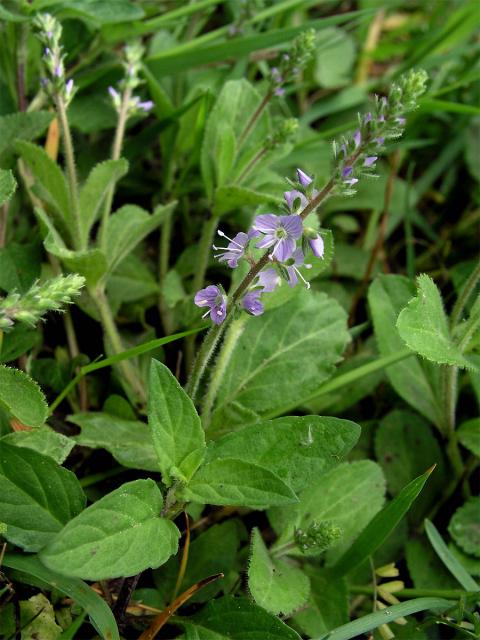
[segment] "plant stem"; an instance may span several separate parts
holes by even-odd
[[[238,149],[242,146],[248,136],[255,125],[257,121],[268,104],[273,95],[273,91],[270,89],[266,94],[257,108],[253,114],[239,137],[238,142]]]
[[[216,325],[211,328],[207,334],[201,346],[194,363],[193,367],[186,389],[193,401],[195,400],[201,380],[207,365],[211,358],[226,328],[230,316],[227,316],[222,325]]]
[[[268,150],[266,147],[263,147],[250,161],[246,166],[236,181],[237,184],[240,184],[251,171],[254,167],[262,158],[266,154]]]
[[[103,287],[100,287],[90,293],[97,306],[106,338],[116,356],[124,351],[123,344],[117,328]],[[119,367],[126,380],[131,387],[136,397],[143,405],[146,401],[146,395],[144,387],[134,366],[127,360],[120,361]]]
[[[401,598],[430,597],[436,597],[450,599],[459,599],[466,596],[474,596],[478,593],[474,591],[469,591],[450,589],[439,589],[405,588],[394,593],[395,596]],[[370,586],[362,586],[352,585],[348,587],[350,593],[355,594],[374,595],[374,588]]]
[[[193,288],[195,292],[202,287],[204,283],[205,274],[207,269],[209,255],[214,238],[218,220],[219,219],[213,216],[205,221],[202,228],[202,232],[198,249],[198,255],[196,263],[196,269],[193,280]]]
[[[120,627],[123,624],[126,611],[132,595],[142,574],[142,571],[138,574],[124,579],[123,583],[113,609],[113,612]]]
[[[116,160],[120,159],[122,150],[128,114],[129,105],[132,93],[131,88],[127,87],[123,90],[122,99],[115,132],[111,156],[112,160]],[[104,249],[106,241],[106,234],[115,188],[113,184],[108,190],[105,199],[99,233],[99,237],[100,247]]]
[[[27,58],[27,41],[28,29],[25,24],[20,24],[20,35],[17,53],[17,89],[18,107],[19,111],[26,111],[27,105],[25,91],[25,66]]]
[[[79,208],[78,185],[76,170],[73,144],[64,101],[62,97],[58,93],[55,97],[55,103],[62,134],[66,166],[73,212],[74,233],[72,233],[73,245],[77,248],[84,249],[86,245],[82,239],[82,231]]]
[[[470,275],[463,287],[452,310],[450,322],[452,329],[458,324],[468,301],[475,288],[480,280],[480,259],[477,265]]]
[[[218,392],[219,387],[235,346],[243,331],[247,318],[245,314],[232,322],[226,335],[220,353],[213,369],[203,405],[202,412],[202,421],[205,429],[207,429],[210,418],[212,408]]]

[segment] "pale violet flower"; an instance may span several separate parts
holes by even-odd
[[[298,190],[294,189],[294,190],[284,192],[284,198],[286,202],[288,208],[292,213],[302,211],[308,204],[308,199],[303,193]]]
[[[313,254],[318,258],[323,258],[325,249],[324,245],[324,241],[321,235],[319,233],[314,237],[308,239],[309,244]]]
[[[270,259],[275,258],[281,262],[283,262],[291,257],[295,249],[297,240],[301,237],[303,230],[302,220],[299,215],[281,216],[277,216],[273,214],[264,214],[256,217],[253,226],[253,230],[258,231],[264,235],[264,238],[257,244],[257,248],[263,248],[274,247],[270,255]]]
[[[209,307],[209,310],[201,317],[206,317],[209,313],[212,320],[215,324],[220,325],[225,320],[227,309],[227,298],[223,292],[217,286],[211,285],[197,292],[194,299],[195,304],[200,307]]]
[[[298,181],[303,187],[307,187],[312,183],[313,179],[300,169],[298,167],[296,171]]]
[[[220,236],[229,240],[227,247],[220,247],[213,245],[214,250],[221,252],[214,256],[221,262],[226,262],[230,268],[235,268],[238,266],[238,262],[243,256],[250,236],[246,233],[242,232],[237,233],[233,238],[229,238],[226,234],[219,230],[217,232]]]
[[[299,248],[295,250],[292,256],[292,264],[286,265],[285,264],[285,268],[288,274],[288,282],[289,286],[294,287],[298,282],[298,277],[304,283],[307,289],[311,288],[310,287],[310,283],[306,281],[304,277],[299,270],[300,265],[306,267],[304,268],[310,269],[312,265],[304,263],[304,256],[302,250]]]
[[[256,316],[263,314],[264,310],[264,306],[260,299],[261,293],[263,293],[259,290],[249,291],[243,298],[242,301],[242,305],[245,310],[251,315]]]

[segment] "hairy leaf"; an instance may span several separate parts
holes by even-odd
[[[22,371],[12,368],[0,365],[0,407],[6,410],[9,415],[28,427],[41,427],[46,421],[48,414],[48,407],[43,393],[38,385],[35,381]]]
[[[46,426],[29,431],[22,431],[14,432],[3,437],[0,441],[0,449],[3,443],[14,445],[18,447],[26,447],[51,458],[58,464],[62,464],[68,456],[75,444],[74,440],[62,434],[55,432],[50,428]]]
[[[11,171],[7,170],[0,169],[0,206],[9,200],[12,196],[16,189],[17,184],[15,179]]]

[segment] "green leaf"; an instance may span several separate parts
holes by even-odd
[[[337,464],[354,446],[360,435],[360,427],[355,423],[337,418],[314,416],[291,416],[247,426],[210,443],[207,452],[207,462],[228,458],[232,458],[262,466],[275,474],[296,492],[303,490],[305,486]]]
[[[91,171],[84,185],[81,190],[79,202],[81,217],[81,221],[83,236],[83,241],[87,240],[92,226],[99,216],[100,210],[105,201],[105,197],[108,191],[114,187],[117,181],[121,179],[128,171],[128,163],[124,158],[117,160],[110,160],[97,164]]]
[[[301,611],[295,614],[293,618],[296,626],[298,625],[302,631],[310,637],[314,637],[327,632],[336,627],[348,622],[349,618],[347,588],[344,580],[333,575],[330,571],[316,567],[305,565],[304,570],[310,581],[310,595],[306,606],[302,607]]]
[[[40,275],[41,251],[41,247],[36,243],[21,245],[9,241],[8,246],[0,249],[0,287],[9,293],[15,289],[22,293],[28,290],[33,283]]]
[[[62,464],[68,456],[75,444],[74,440],[62,434],[55,432],[50,427],[45,426],[40,428],[29,431],[22,431],[14,432],[3,437],[0,441],[0,446],[5,443],[19,447],[26,447],[52,459],[58,464]]]
[[[211,431],[233,430],[236,425],[254,422],[262,418],[272,418],[284,412],[285,406],[301,406],[303,400],[311,396],[320,385],[332,375],[349,339],[346,323],[346,314],[337,302],[321,293],[301,291],[294,299],[282,306],[267,312],[261,317],[249,318],[242,333],[236,343],[219,387],[217,403],[212,418]]]
[[[407,307],[400,312],[396,325],[402,339],[406,342],[407,346],[422,356],[435,363],[453,365],[466,368],[473,368],[471,362],[466,359],[451,337],[448,325],[448,319],[445,313],[440,292],[432,279],[426,273],[417,277],[418,295],[408,303]]]
[[[439,598],[427,597],[410,600],[391,606],[386,609],[369,614],[350,622],[314,639],[315,640],[350,640],[358,637],[391,621],[419,612],[429,610],[434,610],[440,612],[444,611],[454,606],[455,602]]]
[[[480,497],[471,497],[465,504],[456,511],[449,523],[448,530],[450,534],[458,546],[465,552],[472,555],[480,557]]]
[[[463,446],[471,451],[475,456],[480,457],[480,418],[473,418],[462,423],[457,432],[457,436],[459,441]]]
[[[14,446],[1,442],[0,475],[2,483],[2,491],[0,497],[0,507],[1,519],[7,526],[5,538],[27,551],[37,551],[47,544],[66,523],[83,509],[85,502],[85,497],[76,476],[69,471],[59,466],[50,458],[28,448]]]
[[[71,234],[73,221],[71,211],[70,198],[66,179],[58,164],[52,160],[43,148],[37,145],[24,141],[16,141],[15,148],[30,169],[40,189],[40,193],[41,199],[49,203],[54,209],[56,213],[56,219],[62,230]]]
[[[271,613],[287,615],[287,616],[304,605],[308,597],[310,589],[309,578],[298,568],[291,565],[285,560],[271,558],[258,529],[254,528],[252,534],[251,553],[248,571],[248,587],[256,603]]]
[[[166,366],[156,360],[152,360],[150,371],[148,409],[148,417],[159,465],[164,483],[169,486],[173,479],[179,479],[185,482],[189,481],[203,460],[205,453],[205,437],[200,420],[192,401]]]
[[[431,521],[425,519],[425,531],[432,546],[440,559],[463,588],[468,591],[476,591],[480,590],[480,586],[470,575],[466,570],[449,550],[438,531]]]
[[[89,286],[94,286],[105,274],[107,270],[107,260],[104,253],[98,249],[91,249],[83,251],[74,251],[66,248],[55,241],[50,233],[44,241],[44,245],[47,251],[60,259],[64,266],[69,270],[77,273],[85,277],[86,281]]]
[[[377,344],[382,356],[388,356],[403,350],[405,345],[396,328],[396,321],[401,309],[405,306],[415,293],[414,285],[406,278],[395,275],[383,275],[377,277],[370,287],[368,294],[368,300],[372,316]],[[436,396],[439,385],[437,377],[439,372],[429,362],[412,357],[387,367],[386,372],[392,386],[402,398],[438,427],[443,424],[441,405]]]
[[[53,113],[42,111],[35,112],[20,112],[3,116],[0,117],[0,161],[2,164],[6,162],[9,148],[14,141],[34,139],[43,133],[53,118]]]
[[[41,580],[50,585],[52,589],[57,590],[71,598],[87,612],[96,628],[103,638],[111,640],[120,640],[120,638],[114,616],[109,606],[98,594],[85,583],[75,578],[65,577],[46,568],[35,555],[23,555],[8,553],[3,556],[2,563],[5,567],[19,571],[23,574]]]
[[[458,585],[455,579],[449,572],[440,560],[434,550],[425,537],[408,540],[405,547],[405,556],[410,577],[413,583],[414,588],[421,589],[456,589]]]
[[[61,3],[60,15],[63,17],[76,17],[85,19],[87,23],[93,22],[99,25],[105,25],[141,19],[144,15],[143,8],[128,0],[115,0],[115,2],[106,2],[102,0],[67,0]]]
[[[231,211],[244,207],[253,207],[262,204],[269,204],[277,206],[281,204],[281,199],[273,195],[234,185],[226,185],[216,189],[214,197],[213,212],[215,216],[221,216]]]
[[[385,482],[381,468],[371,460],[363,460],[357,462],[340,464],[335,468],[315,479],[299,496],[299,503],[286,509],[270,509],[268,514],[270,522],[279,536],[275,546],[281,546],[293,541],[295,529],[307,530],[313,523],[332,522],[342,529],[343,535],[326,553],[327,566],[331,566],[351,545],[365,527],[381,508],[384,502]],[[291,551],[296,556],[314,555],[319,552],[314,549],[310,551],[302,552]]]
[[[75,437],[75,442],[80,445],[96,449],[103,448],[110,452],[115,459],[125,467],[155,472],[160,471],[156,453],[153,444],[151,431],[146,423],[135,420],[123,419],[108,413],[94,412],[88,413],[80,413],[69,416],[68,420],[81,428],[81,433]]]
[[[46,421],[48,414],[48,407],[43,393],[35,381],[22,371],[12,368],[0,365],[0,406],[4,409],[14,418],[26,426],[33,427],[41,427]]]
[[[326,88],[337,88],[348,83],[350,79],[351,72],[355,59],[355,39],[345,31],[336,27],[331,27],[321,31],[318,41],[318,48],[315,69],[315,78],[319,85]]]
[[[134,575],[148,568],[155,568],[161,565],[177,550],[180,533],[173,523],[160,516],[163,504],[161,492],[152,479],[129,482],[103,497],[70,521],[40,554],[40,559],[48,568],[68,576],[79,577],[90,580],[100,580]]]
[[[9,200],[12,196],[16,189],[17,184],[15,179],[11,171],[7,170],[0,169],[0,206]]]
[[[245,598],[236,598],[227,596],[210,602],[197,614],[189,618],[180,618],[179,623],[186,629],[186,634],[181,636],[181,640],[192,640],[196,639],[207,640],[300,640],[300,636],[283,622],[260,607],[253,604]]]
[[[291,504],[297,502],[297,498],[293,490],[272,472],[258,465],[234,459],[221,459],[204,464],[197,472],[191,481],[181,492],[185,500],[192,500],[204,504],[236,506],[249,506],[253,508],[263,509],[269,506]]]
[[[420,493],[433,469],[429,470],[411,482],[373,518],[352,545],[333,567],[333,571],[338,575],[343,576],[362,564],[366,560],[382,545],[408,511],[414,501]]]
[[[114,272],[109,276],[107,288],[109,299],[113,301],[114,305],[136,301],[154,295],[158,295],[159,288],[158,283],[145,263],[134,254],[130,254],[126,259],[122,261]]]
[[[108,257],[109,272],[113,271],[122,260],[133,251],[133,250],[146,236],[163,223],[176,205],[175,201],[167,205],[157,207],[152,215],[137,205],[126,205],[122,207],[111,216],[107,225],[106,242],[106,254]]]

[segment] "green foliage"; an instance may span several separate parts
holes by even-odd
[[[53,114],[46,111],[38,111],[36,112],[19,112],[0,116],[0,161],[3,165],[8,159],[11,153],[11,148],[17,140],[30,140],[35,138],[43,133],[53,118]]]
[[[11,171],[0,169],[0,206],[2,205],[10,199],[15,191],[17,185],[14,177]]]
[[[0,407],[5,410],[13,418],[28,427],[36,428],[40,427],[45,423],[48,413],[48,409],[44,395],[36,382],[22,371],[12,368],[0,365]]]
[[[29,431],[21,431],[13,432],[4,436],[0,440],[0,447],[5,443],[34,450],[41,454],[50,458],[60,465],[64,462],[72,450],[75,444],[74,440],[57,432],[46,426]]]
[[[461,424],[457,432],[458,438],[462,445],[473,453],[475,456],[480,457],[480,418],[474,418]]]
[[[480,533],[479,529],[480,501],[480,497],[472,497],[461,507],[454,514],[450,522],[448,530],[454,540],[459,547],[468,554],[472,554],[480,558]]]
[[[121,486],[96,502],[70,521],[49,543],[41,552],[40,557],[46,567],[61,574],[92,580],[100,580],[122,576],[132,576],[148,568],[156,568],[162,564],[177,551],[179,532],[173,523],[159,516],[163,506],[162,494],[153,480],[137,480]]]
[[[71,472],[57,465],[52,459],[29,448],[14,446],[1,441],[0,476],[2,490],[0,501],[2,520],[7,526],[5,538],[27,551],[37,551],[54,539],[63,526],[81,511],[85,503],[85,497],[76,476]]]

